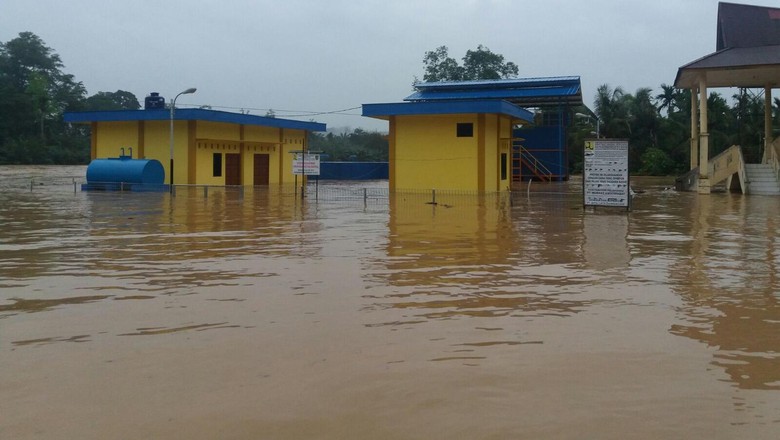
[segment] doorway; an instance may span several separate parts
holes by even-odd
[[[241,185],[241,154],[225,154],[225,185]]]
[[[254,172],[253,183],[255,186],[262,185],[269,185],[270,165],[270,158],[269,154],[254,154]]]

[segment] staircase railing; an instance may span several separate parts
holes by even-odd
[[[520,154],[521,161],[529,168],[536,177],[543,181],[549,182],[552,181],[553,173],[540,161],[531,153],[526,149],[518,144],[517,148]]]
[[[780,136],[773,141],[773,142],[769,144],[765,151],[764,158],[764,163],[771,165],[774,171],[776,180],[780,180]]]
[[[742,192],[746,193],[745,168],[745,164],[740,145],[733,145],[709,161],[708,168],[708,173],[710,181],[710,185],[713,186],[727,179],[731,178],[734,174],[738,175]]]
[[[536,176],[540,180],[550,182],[553,178],[553,173],[538,159],[529,151],[518,143],[525,139],[519,138],[503,138],[501,141],[501,147],[511,151],[513,165],[515,160],[515,154],[519,154],[520,162]],[[513,173],[512,180],[520,179],[520,175],[515,176],[515,167],[513,166]]]

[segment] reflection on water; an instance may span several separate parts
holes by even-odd
[[[775,438],[780,426],[780,304],[778,219],[780,199],[719,194],[704,197],[664,190],[668,182],[634,181],[646,190],[636,198],[632,212],[582,209],[579,182],[538,186],[516,198],[439,194],[435,205],[424,195],[397,195],[369,203],[326,196],[350,189],[350,184],[322,183],[324,197],[303,199],[274,187],[265,189],[181,188],[176,193],[75,193],[68,180],[84,168],[0,168],[0,415],[0,438],[117,438],[133,431],[133,438],[572,438]],[[30,191],[29,174],[40,182]]]
[[[780,205],[774,198],[755,197],[750,199],[730,198],[724,203],[715,204],[708,197],[697,201],[688,212],[691,241],[686,255],[680,259],[680,266],[671,271],[670,278],[678,281],[674,288],[685,301],[681,310],[686,316],[685,323],[672,326],[673,333],[694,338],[718,349],[714,356],[714,364],[725,369],[730,379],[741,388],[780,390],[780,315],[779,244],[777,228]]]

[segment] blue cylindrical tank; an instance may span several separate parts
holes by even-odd
[[[133,159],[127,156],[123,156],[118,158],[96,159],[91,161],[87,169],[86,176],[88,183],[125,183],[148,184],[160,185],[164,183],[165,173],[164,169],[161,163],[156,160],[138,159]]]

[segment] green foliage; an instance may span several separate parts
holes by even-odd
[[[449,56],[447,46],[441,46],[432,51],[426,52],[423,61],[425,68],[423,80],[427,82],[491,79],[512,78],[518,75],[518,66],[512,62],[505,62],[503,55],[493,53],[486,47],[479,45],[476,50],[468,50],[463,59],[463,66],[459,65],[457,61]]]
[[[454,81],[463,80],[464,73],[462,68],[455,59],[448,57],[448,48],[445,46],[441,46],[432,51],[426,52],[423,61],[425,69],[423,80],[427,82],[446,81]]]
[[[325,134],[319,133],[309,133],[309,150],[320,151],[327,156],[328,161],[359,161],[380,162],[388,160],[388,141],[385,134],[377,132],[368,132],[359,128],[350,132],[346,131],[340,134],[329,133]]]
[[[141,105],[132,93],[119,90],[115,92],[99,92],[88,99],[82,83],[75,80],[73,76],[62,72],[63,64],[59,56],[32,32],[22,32],[15,38],[5,43],[0,43],[0,164],[83,164],[89,162],[89,143],[88,130],[83,127],[72,127],[63,122],[62,116],[65,111],[131,109],[138,109]]]
[[[631,172],[652,175],[675,175],[683,173],[689,168],[690,152],[691,90],[680,90],[662,83],[661,93],[653,97],[650,89],[642,88],[633,94],[626,93],[619,87],[614,89],[605,84],[598,88],[594,102],[595,111],[601,122],[601,137],[629,139]],[[753,163],[759,162],[762,154],[764,114],[763,96],[753,94],[741,88],[739,93],[733,96],[733,106],[717,92],[710,93],[707,99],[709,130],[710,156],[715,156],[732,145],[741,145],[746,161]],[[585,141],[582,132],[587,121],[575,121],[569,133],[569,143],[574,152]],[[570,157],[570,168],[573,173],[581,171],[581,155],[573,153]],[[773,111],[776,122],[780,122],[780,100],[775,98]]]
[[[135,95],[128,91],[118,90],[115,92],[99,92],[86,99],[85,104],[85,110],[92,111],[129,110],[137,110],[141,107],[139,102]]]
[[[639,174],[644,175],[665,175],[675,168],[672,160],[666,152],[656,147],[651,147],[644,152],[641,156],[641,167],[639,170]]]

